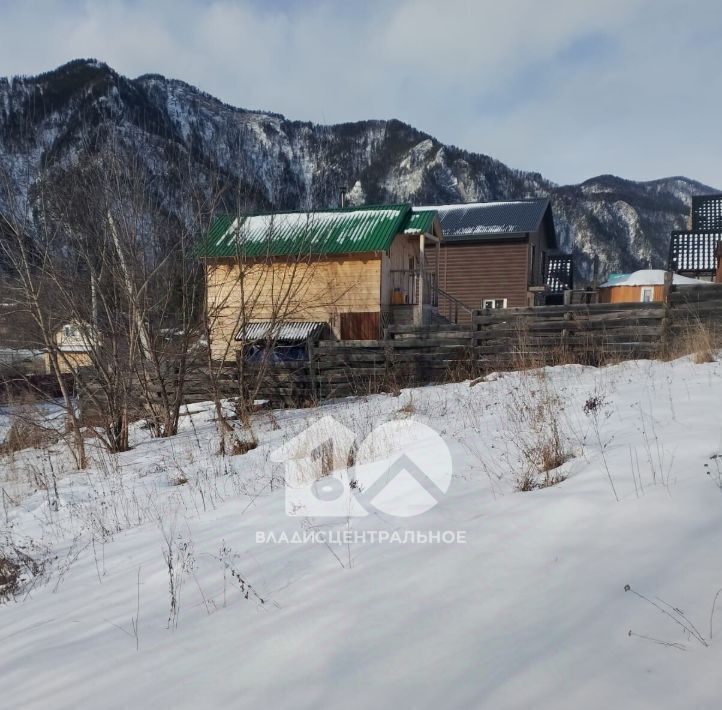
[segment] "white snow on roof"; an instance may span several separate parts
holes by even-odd
[[[491,234],[513,232],[518,231],[517,225],[507,224],[489,224],[480,229],[479,225],[458,228],[453,231],[454,236],[462,236],[479,234],[481,231]]]
[[[639,270],[613,281],[608,281],[601,285],[602,288],[620,286],[643,286],[664,285],[665,271],[660,269],[646,269],[644,270]],[[675,274],[673,275],[673,285],[709,285],[712,283]]]
[[[360,209],[356,211],[347,210],[323,212],[301,212],[279,213],[247,216],[239,221],[237,217],[217,242],[220,247],[238,235],[241,241],[253,242],[287,238],[291,235],[297,235],[299,231],[310,235],[315,233],[315,237],[310,240],[315,241],[340,222],[348,222],[349,231],[338,237],[339,244],[345,241],[355,242],[367,236],[369,228],[376,219],[395,220],[399,217],[400,209],[387,208],[381,209]]]
[[[439,205],[417,206],[412,207],[412,212],[417,212],[430,210],[445,211],[468,209],[472,208],[475,209],[489,207],[489,208],[517,204],[527,204],[533,200],[522,200],[480,202]]]

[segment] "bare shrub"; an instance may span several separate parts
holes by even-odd
[[[572,457],[562,432],[561,412],[563,408],[560,396],[552,387],[546,374],[541,370],[520,378],[520,386],[512,389],[508,400],[511,443],[517,451],[522,462],[523,470],[518,476],[517,485],[518,490],[529,490],[555,485],[566,478],[558,469]]]
[[[407,402],[402,406],[398,409],[398,414],[403,415],[413,415],[416,411],[416,406],[413,399],[413,394],[410,394]]]
[[[181,591],[185,578],[193,572],[195,562],[193,542],[176,536],[173,529],[167,532],[161,525],[165,543],[162,552],[168,575],[168,587],[170,602],[167,628],[175,630],[177,627],[180,613]]]
[[[692,357],[694,363],[699,364],[710,363],[715,361],[714,351],[716,350],[720,341],[710,325],[705,324],[698,320],[690,329],[686,338]]]
[[[43,569],[43,564],[21,547],[13,542],[6,540],[0,546],[0,603],[9,600],[21,593],[32,580],[40,575]]]
[[[537,378],[537,387],[528,390],[517,399],[516,408],[528,430],[528,436],[521,438],[521,451],[525,459],[539,472],[547,472],[563,464],[569,457],[563,444],[558,419],[561,403],[558,394],[551,389],[546,376],[539,374]],[[527,393],[532,397],[526,398]]]
[[[0,597],[11,595],[16,591],[21,572],[20,565],[14,561],[0,556]]]
[[[189,480],[185,473],[179,471],[172,474],[168,476],[168,482],[170,486],[181,486],[187,484]]]
[[[0,453],[13,453],[30,448],[42,449],[55,443],[60,439],[57,431],[44,425],[39,421],[36,413],[29,407],[16,412],[12,418],[11,425],[4,441],[0,446]]]
[[[243,455],[256,448],[257,448],[258,444],[257,440],[253,434],[250,432],[241,438],[239,437],[233,439],[231,446],[231,455]]]
[[[478,462],[491,483],[494,496],[499,485],[503,492],[505,480],[511,482],[515,490],[528,491],[555,485],[565,479],[566,473],[560,467],[574,456],[569,442],[578,440],[578,434],[565,406],[564,395],[544,370],[529,370],[501,378],[497,375],[488,376],[484,381],[493,384],[482,394],[467,396],[468,406],[458,408],[465,420],[466,429],[476,432],[478,436],[464,437],[461,443]],[[501,408],[503,413],[499,426],[487,427],[490,410]]]
[[[442,383],[451,383],[462,382],[468,380],[476,380],[485,373],[485,368],[483,364],[476,355],[472,346],[464,350],[463,356],[448,365],[442,379]]]
[[[675,359],[690,354],[695,364],[702,364],[716,361],[715,353],[722,344],[722,339],[713,324],[705,322],[696,316],[677,329],[667,353],[667,359]]]

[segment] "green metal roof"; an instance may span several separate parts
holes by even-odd
[[[404,233],[409,234],[433,233],[433,223],[438,213],[434,210],[421,210],[411,212],[406,219],[403,229]]]
[[[202,257],[229,257],[240,255],[248,257],[281,256],[307,253],[322,254],[336,254],[384,251],[389,248],[395,236],[412,225],[416,233],[433,222],[434,210],[412,213],[409,204],[347,208],[312,212],[292,212],[272,213],[235,218],[228,215],[221,215],[216,218],[210,229],[204,244],[199,251]]]

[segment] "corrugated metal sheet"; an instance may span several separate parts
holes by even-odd
[[[538,231],[545,214],[551,203],[545,198],[523,200],[498,202],[471,203],[455,205],[445,205],[433,207],[438,213],[445,241],[455,241],[474,240],[487,235],[512,235]],[[423,210],[429,208],[417,208]]]
[[[418,210],[414,209],[408,216],[403,227],[404,234],[412,234],[433,233],[433,224],[437,214],[436,210]]]
[[[327,322],[322,322],[254,321],[246,324],[236,336],[235,340],[248,342],[269,339],[285,342],[302,342],[309,338],[318,336],[327,326]]]
[[[385,205],[312,212],[291,212],[246,216],[238,218],[222,215],[215,220],[200,252],[203,257],[228,257],[240,254],[249,257],[281,256],[307,254],[339,254],[383,251],[388,249],[394,237],[401,231],[411,210],[410,205]]]
[[[722,232],[711,232],[677,231],[672,233],[670,248],[670,269],[676,272],[702,272],[715,273],[717,263],[716,252],[717,246],[722,240]]]

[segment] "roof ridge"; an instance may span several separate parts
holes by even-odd
[[[308,214],[339,213],[361,211],[385,209],[388,210],[408,208],[410,211],[412,207],[410,203],[391,203],[387,204],[377,204],[329,208],[286,210],[273,210],[262,212],[239,212],[235,214],[231,212],[218,212],[216,217],[226,217],[234,219],[237,217],[253,217],[277,215],[292,214]]]
[[[413,210],[440,209],[450,209],[479,206],[496,206],[541,202],[550,202],[552,198],[548,197],[515,198],[511,199],[451,203],[432,205],[414,205]]]

